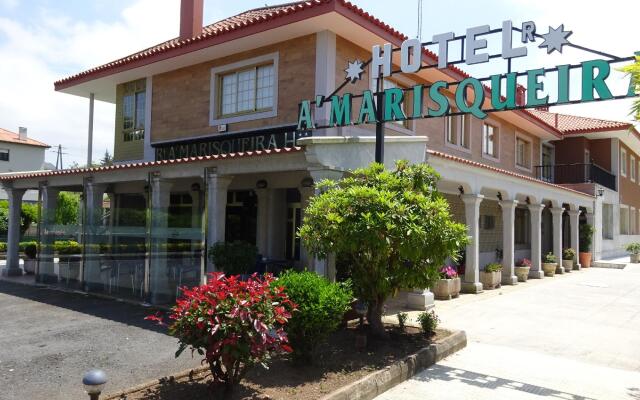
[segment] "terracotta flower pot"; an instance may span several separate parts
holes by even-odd
[[[514,272],[519,282],[526,282],[530,271],[530,267],[526,266],[517,266],[514,268]]]
[[[491,272],[480,271],[480,281],[483,285],[483,289],[495,289],[501,286],[501,271]]]
[[[435,299],[442,300],[449,300],[453,298],[458,297],[460,292],[461,286],[461,282],[460,278],[453,278],[451,279],[439,279],[433,287],[433,291]]]
[[[562,262],[562,266],[563,266],[566,273],[571,272],[573,269],[573,260],[564,260],[563,258]]]
[[[630,262],[633,263],[640,263],[640,254],[630,254]]]
[[[592,253],[580,252],[579,255],[579,259],[580,263],[583,268],[587,268],[591,267],[592,255]]]
[[[542,263],[542,268],[544,272],[544,275],[548,277],[552,277],[554,276],[556,271],[557,265],[556,263]]]

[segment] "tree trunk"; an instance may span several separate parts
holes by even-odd
[[[385,330],[384,326],[382,322],[382,317],[384,304],[384,300],[379,298],[376,302],[370,303],[368,308],[367,319],[370,327],[371,333],[374,337],[386,339],[388,335]]]

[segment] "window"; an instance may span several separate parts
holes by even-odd
[[[628,235],[629,233],[629,224],[630,212],[629,208],[625,207],[621,207],[619,216],[620,220],[620,234],[623,235]]]
[[[220,86],[221,90],[220,97],[221,99],[219,112],[222,117],[227,116],[271,110],[274,105],[274,81],[275,76],[273,64],[267,64],[225,74],[220,77],[221,82]]]
[[[520,245],[528,244],[529,240],[528,236],[530,231],[529,224],[530,220],[528,210],[524,208],[516,208],[515,213],[514,236],[515,234],[514,240],[516,244],[522,244]]]
[[[637,167],[637,165],[636,160],[634,156],[630,156],[629,165],[630,179],[634,182],[636,181]]]
[[[277,117],[278,107],[278,79],[279,53],[275,52],[229,64],[211,68],[209,123],[213,126]]]
[[[483,126],[483,146],[482,144],[483,155],[485,155],[494,158],[498,158],[498,128],[492,125],[485,123]]]
[[[627,153],[625,149],[621,147],[620,156],[620,174],[625,177],[627,176]]]
[[[542,164],[542,170],[541,175],[543,180],[547,182],[552,182],[553,176],[553,148],[547,145],[542,145],[542,154],[541,158]]]
[[[495,229],[495,216],[493,215],[482,215],[481,218],[481,228],[485,230],[491,230]]]
[[[395,88],[406,89],[405,87],[387,78],[383,78],[383,90]],[[409,120],[403,121],[393,121],[393,123],[402,127],[409,129]],[[407,93],[405,91],[405,100],[401,106],[404,114],[407,115],[407,105],[410,103],[406,97]],[[377,84],[378,78],[372,78],[371,84],[371,88],[374,93],[377,91]],[[377,105],[377,97],[374,97],[374,101]]]
[[[531,169],[531,142],[521,137],[516,137],[516,166],[527,169]]]
[[[144,139],[146,108],[146,95],[145,88],[146,84],[145,79],[125,84],[124,88],[124,92],[122,100],[122,129],[124,141],[126,142]]]
[[[470,144],[469,131],[467,125],[467,117],[464,115],[450,116],[445,116],[445,135],[447,144],[461,147],[465,149],[470,149]],[[458,111],[451,107],[451,112],[456,112]]]
[[[0,149],[0,161],[9,161],[9,149]]]

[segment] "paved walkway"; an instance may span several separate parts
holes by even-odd
[[[436,310],[446,327],[467,330],[469,342],[468,347],[381,396],[378,400],[449,399],[497,400],[504,399],[619,399],[640,400],[640,265],[632,264],[623,270],[601,269],[594,268],[487,292],[478,296],[466,295],[456,300],[436,303]]]
[[[95,366],[105,370],[110,379],[105,392],[110,393],[136,385],[146,381],[200,365],[199,359],[192,359],[189,352],[185,352],[178,360],[174,359],[177,341],[151,322],[143,320],[152,310],[111,300],[105,300],[83,295],[21,285],[0,281],[0,400],[63,400],[86,399],[81,382],[82,374]]]

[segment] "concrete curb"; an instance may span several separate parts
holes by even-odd
[[[381,370],[368,375],[321,398],[321,400],[370,400],[404,381],[446,357],[466,347],[467,343],[466,333],[462,331],[455,331],[448,337],[421,350],[416,353]],[[195,375],[208,370],[208,367],[199,367],[161,378],[152,380],[124,390],[109,394],[103,400],[116,400],[124,398],[130,394],[142,391],[152,386],[173,380],[177,380],[191,375]]]
[[[321,400],[370,400],[399,384],[446,357],[466,347],[467,343],[466,333],[463,331],[455,331],[451,335],[437,343],[432,344],[412,355],[387,367],[383,370],[377,371],[359,380],[341,388],[321,398]]]

